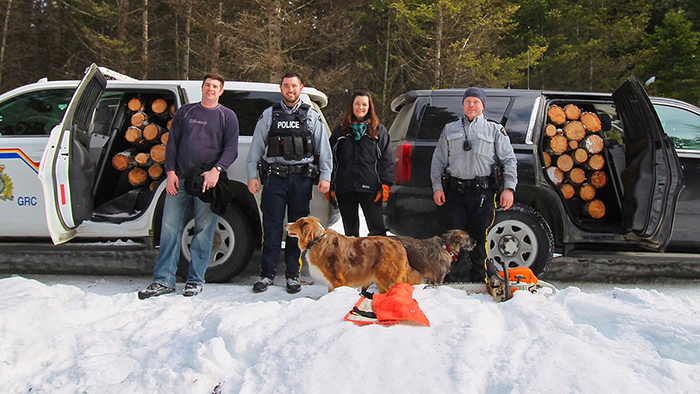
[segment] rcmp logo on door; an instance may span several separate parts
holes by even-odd
[[[0,164],[0,200],[4,201],[8,200],[13,201],[13,186],[9,176],[3,173],[5,166]]]

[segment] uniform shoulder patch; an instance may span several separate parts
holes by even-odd
[[[490,122],[494,123],[500,126],[500,130],[499,130],[504,136],[508,136],[506,131],[504,127],[502,126],[500,122],[487,118],[485,119],[489,122]]]

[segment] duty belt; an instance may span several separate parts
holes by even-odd
[[[450,176],[449,183],[450,188],[458,191],[463,192],[467,189],[472,188],[481,188],[486,189],[491,186],[490,178],[486,176],[482,177],[476,177],[473,179],[468,179],[464,180]]]
[[[318,173],[318,167],[314,164],[311,163],[294,165],[288,165],[276,163],[270,163],[268,169],[269,174],[275,175],[284,178],[288,177],[291,174],[300,174],[310,178],[315,178]]]

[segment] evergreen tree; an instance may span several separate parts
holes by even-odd
[[[675,98],[689,102],[695,105],[700,104],[700,33],[693,31],[691,22],[686,19],[683,11],[671,11],[665,15],[662,24],[657,27],[653,33],[645,36],[642,44],[643,50],[643,63],[639,66],[640,76],[643,80],[654,77],[655,81],[647,88],[650,94]]]

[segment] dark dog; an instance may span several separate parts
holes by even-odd
[[[380,236],[362,237],[344,236],[331,229],[324,228],[316,217],[304,217],[286,226],[288,236],[297,237],[300,250],[303,252],[302,257],[309,265],[310,274],[316,279],[325,283],[330,291],[340,286],[356,286],[366,290],[372,283],[376,284],[380,293],[386,293],[393,285],[403,282],[413,285],[422,283],[422,274],[409,266],[405,250],[398,240]]]
[[[445,277],[450,271],[453,264],[462,250],[472,251],[476,244],[476,241],[470,237],[467,233],[461,230],[449,230],[441,237],[437,236],[427,239],[419,239],[403,236],[394,237],[400,241],[406,250],[409,263],[411,267],[418,271],[431,283],[438,284],[443,283]]]

